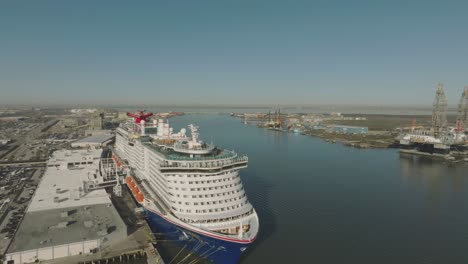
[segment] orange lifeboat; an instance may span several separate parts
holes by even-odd
[[[132,179],[129,177],[127,177],[126,180],[127,184],[129,187],[129,188],[133,190],[135,187],[136,186]]]
[[[114,154],[113,153],[112,158],[113,160],[116,165],[117,168],[121,168],[122,167],[122,163],[118,157]]]
[[[140,203],[142,203],[144,199],[144,195],[142,193],[138,193],[140,194],[137,194],[135,198],[136,198],[136,200]]]
[[[136,185],[135,184],[130,176],[129,176],[127,177],[126,178],[126,182],[130,189],[134,189],[132,188]]]
[[[127,176],[126,178],[126,182],[132,193],[132,194],[137,201],[137,202],[142,203],[144,200],[144,195],[138,187],[131,176]]]
[[[135,198],[139,203],[142,203],[144,199],[144,195],[143,194],[136,185],[135,188],[132,190]]]

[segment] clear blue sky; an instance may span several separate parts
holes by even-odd
[[[138,103],[261,104],[327,104],[431,104],[437,82],[444,82],[451,105],[458,101],[464,85],[468,85],[468,1],[314,1],[252,1],[197,0],[193,1],[1,1],[0,9],[0,103],[56,102],[65,103]]]

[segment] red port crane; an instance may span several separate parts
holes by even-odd
[[[150,113],[145,112],[145,110],[141,110],[133,113],[131,112],[127,112],[127,116],[135,118],[134,119],[136,124],[140,124],[140,123],[143,119],[146,123],[148,117],[153,116],[153,113],[149,112]]]

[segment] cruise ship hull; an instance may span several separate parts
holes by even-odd
[[[214,264],[234,264],[238,263],[242,253],[249,247],[254,240],[246,242],[237,242],[233,239],[228,240],[223,238],[217,238],[208,234],[203,234],[186,226],[179,225],[162,216],[157,212],[147,208],[143,207],[145,211],[146,217],[152,231],[162,235],[165,240],[173,241],[179,246],[190,252],[201,259],[205,259]],[[184,256],[180,254],[175,261],[188,261],[188,258],[184,260]]]

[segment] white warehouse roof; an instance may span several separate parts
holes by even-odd
[[[71,144],[72,147],[99,147],[104,146],[111,142],[114,138],[116,136],[112,135],[92,135],[94,136],[87,137],[76,141],[72,143]]]

